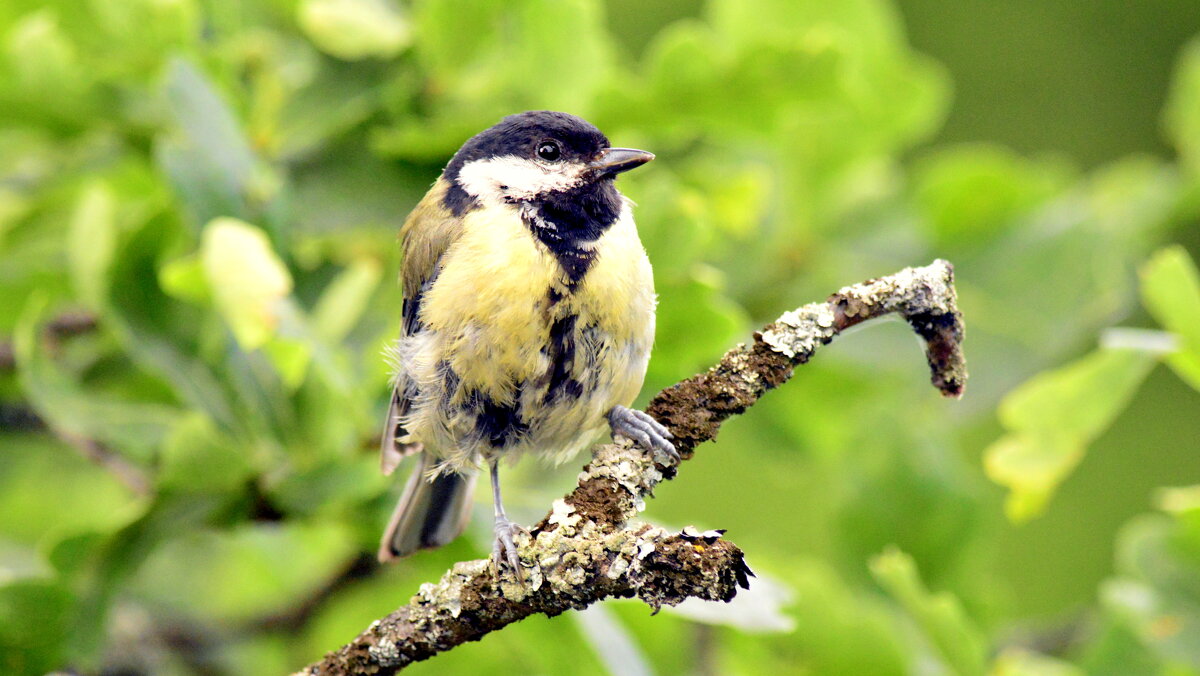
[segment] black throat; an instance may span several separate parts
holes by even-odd
[[[622,203],[621,197],[611,180],[601,180],[566,191],[551,193],[521,204],[519,210],[522,219],[534,236],[546,246],[555,257],[572,285],[578,283],[590,268],[596,257],[595,243],[618,219]]]

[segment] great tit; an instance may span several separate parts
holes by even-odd
[[[489,466],[495,512],[493,565],[519,566],[514,535],[522,530],[505,515],[498,480],[499,460],[531,453],[562,462],[594,440],[604,426],[648,449],[675,455],[668,430],[644,413],[628,408],[642,386],[654,336],[656,302],[651,267],[636,230],[629,201],[614,187],[615,176],[654,159],[648,151],[611,147],[605,135],[584,119],[562,112],[534,111],[509,116],[465,142],[401,227],[403,303],[401,335],[391,354],[397,371],[382,444],[383,472],[390,473],[404,456],[419,458],[382,539],[379,556],[382,562],[449,542],[465,528],[478,466]]]

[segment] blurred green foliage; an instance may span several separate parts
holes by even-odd
[[[0,5],[0,441],[0,672],[32,675],[59,668],[157,673],[284,673],[338,646],[455,561],[486,553],[487,519],[457,543],[381,571],[365,564],[399,489],[378,472],[374,450],[389,376],[381,352],[398,328],[396,229],[459,143],[505,114],[531,108],[567,109],[593,120],[618,144],[651,148],[660,159],[621,181],[634,201],[662,301],[647,393],[703,368],[762,322],[849,283],[942,256],[956,263],[974,379],[962,403],[937,400],[912,335],[898,323],[873,325],[842,338],[698,455],[646,513],[658,523],[727,528],[770,584],[738,601],[738,613],[682,612],[651,617],[637,604],[610,603],[615,623],[537,618],[413,668],[416,673],[591,673],[604,668],[612,640],[636,645],[625,670],[713,673],[1200,674],[1200,488],[1200,394],[1200,281],[1185,249],[1161,246],[1196,231],[1200,206],[1200,42],[1183,50],[1162,119],[1176,158],[1136,155],[1085,171],[1061,157],[1024,156],[997,144],[943,145],[932,141],[953,105],[948,71],[909,46],[896,8],[884,0],[719,0],[670,4],[634,54],[608,28],[632,21],[593,0],[256,0],[9,0]],[[1007,518],[1051,524],[1053,540],[1114,539],[1091,512],[1070,513],[1072,478],[1109,439],[1134,464],[1168,457],[1178,468],[1154,505],[1142,503],[1135,474],[1109,473],[1107,502],[1133,501],[1138,512],[1110,546],[1042,556]],[[574,465],[553,471],[529,460],[508,475],[513,513],[530,522],[573,482]],[[1129,401],[1155,437],[1119,436]],[[1022,575],[1034,558],[1059,562],[1063,577]],[[95,330],[65,329],[61,317],[95,316]],[[1100,332],[1129,318],[1147,330]]]

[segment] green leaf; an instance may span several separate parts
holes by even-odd
[[[739,632],[722,632],[722,664],[739,665],[741,674],[869,674],[881,676],[899,676],[912,674],[919,659],[910,630],[877,594],[864,592],[826,562],[804,556],[787,556],[775,561],[775,570],[765,569],[764,573],[772,573],[795,591],[797,602],[789,608],[789,614],[796,622],[796,630],[787,634],[768,635]],[[661,619],[646,617],[635,627],[640,638],[661,625]],[[674,653],[669,644],[653,646],[663,652]],[[633,615],[635,620],[645,617],[644,611]],[[680,668],[669,674],[687,672],[687,668]],[[652,642],[642,639],[649,651]],[[757,572],[762,564],[755,564]]]
[[[11,543],[21,543],[47,550],[60,539],[79,533],[110,532],[123,526],[144,507],[145,501],[135,496],[113,476],[61,443],[44,435],[5,433],[2,438],[4,460],[0,465],[0,540]]]
[[[1164,123],[1169,136],[1178,150],[1182,160],[1194,174],[1200,173],[1200,40],[1194,40],[1183,49],[1174,74],[1164,114]]]
[[[105,326],[119,342],[123,353],[140,368],[163,379],[182,404],[204,412],[225,430],[235,429],[253,419],[257,411],[235,408],[227,383],[222,382],[215,364],[205,361],[204,346],[216,344],[225,345],[226,338],[218,315],[206,307],[196,308],[175,303],[158,288],[163,284],[163,261],[174,261],[191,275],[201,277],[186,284],[187,275],[180,274],[166,284],[178,283],[177,292],[209,295],[199,254],[191,255],[192,262],[177,259],[181,242],[191,243],[179,223],[166,219],[152,219],[125,237],[113,266],[114,285],[123,292],[112,296],[109,312],[105,317]]]
[[[127,78],[133,79],[160,65],[164,56],[195,43],[200,36],[201,20],[199,9],[195,0],[124,0],[120,2],[108,2],[104,0],[88,0],[87,5],[95,25],[102,33],[112,61],[129,67]]]
[[[1200,614],[1195,601],[1200,597],[1200,535],[1195,512],[1188,510],[1171,516],[1156,514],[1139,516],[1121,529],[1116,546],[1118,577],[1108,580],[1101,589],[1101,602],[1106,615],[1131,631],[1142,645],[1161,660],[1200,668]]]
[[[737,44],[752,46],[767,42],[805,39],[805,32],[819,29],[855,36],[865,49],[890,50],[901,43],[903,35],[899,16],[884,3],[873,0],[849,0],[837,3],[827,3],[820,0],[715,0],[707,4],[706,13],[711,23]]]
[[[138,517],[113,534],[98,539],[72,538],[59,543],[49,554],[51,561],[62,562],[67,556],[84,557],[83,564],[77,561],[68,566],[58,564],[58,568],[71,576],[72,583],[80,597],[79,610],[72,619],[69,649],[73,663],[96,668],[106,645],[109,609],[114,597],[125,592],[130,580],[139,573],[147,557],[159,549],[163,542],[194,531],[211,518],[214,512],[225,500],[224,496],[191,493],[187,494],[159,494]]]
[[[368,303],[382,276],[382,267],[377,259],[371,258],[361,258],[356,260],[326,287],[312,312],[311,323],[313,329],[321,339],[331,344],[339,343],[354,327],[368,307]]]
[[[371,115],[378,105],[380,85],[377,76],[352,66],[336,64],[321,70],[310,85],[291,98],[285,108],[280,111],[275,134],[279,145],[276,158],[286,161],[313,155],[318,150],[323,151],[321,169],[331,169],[330,164],[335,162],[327,145],[332,140],[352,129]],[[360,160],[372,159],[363,156],[356,145],[351,149]],[[388,182],[393,191],[398,187],[395,182]]]
[[[109,272],[117,244],[116,197],[111,188],[101,181],[95,181],[86,187],[82,193],[71,220],[68,238],[68,256],[71,274],[76,293],[91,310],[98,311],[106,304],[110,282]]]
[[[258,169],[255,156],[246,139],[236,116],[203,73],[190,63],[181,59],[173,59],[170,65],[165,86],[167,99],[174,124],[170,132],[160,135],[155,149],[158,162],[182,197],[183,203],[195,224],[201,224],[221,216],[247,216],[248,200],[253,190]]]
[[[1004,398],[998,412],[1001,423],[1009,430],[1021,432],[1044,432],[1053,437],[1073,437],[1087,443],[1104,430],[1124,407],[1149,370],[1156,362],[1156,354],[1133,350],[1112,349],[1096,351],[1073,363],[1035,376]]]
[[[1159,324],[1176,335],[1181,343],[1178,351],[1167,358],[1168,363],[1179,377],[1196,389],[1200,391],[1200,274],[1184,247],[1176,245],[1159,250],[1141,269],[1141,288],[1143,303]]]
[[[360,456],[351,460],[341,457],[314,465],[310,468],[290,474],[270,487],[272,502],[290,514],[306,515],[319,513],[323,510],[342,508],[377,496],[391,485],[392,480],[381,474],[377,457]]]
[[[495,48],[494,32],[504,7],[489,0],[430,0],[416,5],[414,18],[416,22],[417,52],[424,66],[434,78],[445,81],[453,81],[458,72],[477,60],[489,49]]]
[[[35,297],[28,303],[14,338],[14,348],[20,381],[25,394],[40,414],[58,432],[65,437],[97,441],[111,446],[113,450],[145,460],[152,454],[177,415],[174,409],[161,405],[123,401],[110,397],[101,397],[87,392],[76,379],[54,362],[41,342],[41,327],[45,321],[46,305],[43,299]]]
[[[1005,509],[1011,521],[1024,521],[1041,513],[1057,488],[1081,460],[1088,444],[1108,427],[1126,405],[1157,360],[1158,354],[1126,349],[1099,350],[1078,361],[1055,370],[1041,373],[1008,394],[1000,404],[999,419],[1009,433],[985,449],[985,470],[992,480],[1011,489]]]
[[[985,671],[986,644],[978,628],[971,623],[958,600],[948,592],[932,593],[926,589],[911,557],[892,547],[870,561],[870,570],[875,579],[908,613],[948,667],[960,676],[982,675]]]
[[[408,158],[443,161],[463,140],[513,111],[542,109],[565,110],[587,116],[600,89],[613,69],[613,49],[604,34],[602,9],[598,0],[517,0],[501,4],[471,0],[431,0],[417,5],[414,15],[417,56],[435,85],[420,116],[407,107],[395,125],[376,131],[374,147]]]
[[[990,445],[985,452],[985,469],[989,479],[1011,490],[1005,502],[1005,512],[1010,520],[1019,523],[1040,515],[1045,509],[1057,488],[1070,474],[1083,458],[1086,449],[1084,443],[1072,438],[1048,439],[1029,435],[1009,434]]]
[[[1200,484],[1190,486],[1160,489],[1156,495],[1155,505],[1163,511],[1176,515],[1189,514],[1200,514]]]
[[[312,346],[308,340],[279,337],[272,337],[262,348],[286,387],[293,391],[304,381],[312,356]]]
[[[508,6],[517,35],[509,38],[502,29],[495,34],[506,49],[497,64],[503,68],[505,86],[521,92],[520,102],[530,109],[545,108],[557,110],[573,110],[586,115],[594,91],[609,74],[612,66],[612,50],[603,30],[603,7],[596,0],[523,0]],[[555,82],[555,87],[545,86],[549,82]]]
[[[139,574],[135,585],[139,593],[166,607],[222,622],[250,619],[287,609],[316,590],[341,568],[357,548],[346,529],[338,524],[289,522],[279,524],[244,524],[227,531],[194,530],[158,548]],[[196,570],[206,571],[205,575],[197,577]]]
[[[320,49],[333,56],[351,61],[369,58],[393,58],[411,43],[412,30],[407,18],[396,5],[387,0],[301,0],[297,10],[299,26]]]
[[[199,255],[188,255],[168,262],[160,268],[158,276],[159,285],[164,292],[176,298],[200,304],[205,304],[211,301],[211,292],[205,276],[204,267]]]
[[[46,9],[26,15],[10,32],[5,46],[8,59],[13,66],[20,83],[28,90],[55,91],[60,94],[78,94],[85,80],[76,48],[60,28],[59,21],[53,10]]]
[[[232,218],[217,218],[205,226],[201,240],[200,257],[208,285],[212,292],[214,303],[242,347],[249,351],[264,345],[277,334],[285,300],[292,290],[292,279],[286,267],[274,252],[265,233],[248,223]]]
[[[171,384],[177,396],[189,406],[202,411],[226,428],[231,429],[238,427],[242,418],[235,414],[230,395],[212,369],[200,359],[186,352],[186,348],[144,318],[132,315],[113,315],[108,318],[111,328],[135,362],[149,371],[157,374]]]
[[[1085,676],[1085,671],[1073,664],[1018,648],[1008,648],[997,657],[989,671],[989,676]]]
[[[1071,171],[1060,163],[1029,161],[1004,148],[980,145],[966,145],[940,151],[924,159],[917,168],[915,197],[926,217],[933,240],[939,246],[982,246],[1003,230],[1013,227],[1015,218],[1028,212],[1061,192],[1073,177]]]
[[[0,668],[5,674],[38,676],[59,669],[70,627],[70,620],[74,599],[69,591],[56,582],[28,580],[15,582],[0,587]]]
[[[173,427],[162,448],[157,475],[158,484],[163,489],[181,492],[206,492],[217,493],[235,490],[246,482],[253,472],[252,458],[248,457],[250,450],[237,444],[233,439],[219,433],[207,416],[193,412],[179,420]]]

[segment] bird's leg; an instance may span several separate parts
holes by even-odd
[[[502,502],[498,473],[499,458],[490,458],[489,462],[494,505],[494,526],[493,565],[498,574],[501,561],[506,562],[511,568],[515,577],[520,578],[520,568],[517,547],[513,537],[518,533],[527,531],[507,518]]]
[[[633,441],[647,451],[660,451],[667,455],[675,464],[681,459],[678,451],[669,440],[673,436],[665,427],[644,412],[618,405],[613,407],[607,416],[613,435],[621,435]]]

